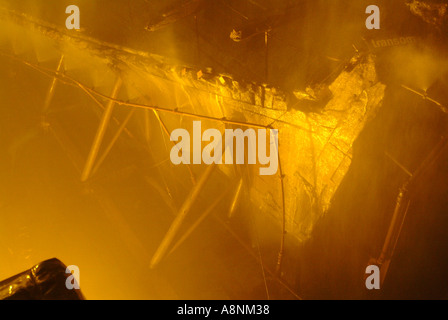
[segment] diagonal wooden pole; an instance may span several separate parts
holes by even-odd
[[[95,174],[101,165],[107,157],[115,144],[131,119],[136,110],[137,109],[131,109],[131,110],[128,114],[123,122],[120,126],[116,133],[106,148],[102,155],[98,160],[92,171],[92,174]]]
[[[214,169],[216,165],[212,164],[207,167],[207,168],[200,178],[197,184],[195,185],[187,199],[183,204],[179,212],[174,221],[171,225],[166,235],[162,241],[160,245],[156,251],[151,261],[150,266],[151,269],[155,268],[160,262],[165,255],[181,226],[192,206],[195,202]]]
[[[51,85],[48,92],[47,93],[43,109],[43,113],[45,114],[48,110],[51,103],[53,99],[56,86],[57,82],[58,82],[58,78],[55,76],[52,81]],[[64,55],[62,55],[59,62],[57,69],[57,73],[61,72],[61,71],[63,67]]]
[[[192,190],[187,199],[183,204],[179,212],[174,221],[171,225],[168,231],[154,255],[151,262],[150,267],[152,269],[156,267],[160,262],[166,254],[186,217],[195,201],[196,201],[215,168],[217,164],[213,163],[213,164],[207,166],[205,171],[195,185],[194,185]],[[221,141],[225,141],[223,133]],[[221,156],[221,157],[225,157],[225,151]]]
[[[88,180],[90,176],[101,146],[103,139],[112,115],[114,107],[114,100],[110,100],[103,115],[103,117],[99,126],[92,146],[85,166],[81,177],[81,181],[84,182]],[[117,97],[119,89],[121,88],[122,83],[122,79],[118,78],[113,89],[112,94],[113,99]]]

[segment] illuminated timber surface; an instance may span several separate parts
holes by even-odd
[[[65,4],[36,1],[0,1],[1,125],[1,170],[0,279],[4,279],[53,256],[81,268],[81,288],[88,299],[266,299],[370,297],[363,284],[364,269],[372,261],[386,265],[390,284],[407,282],[399,276],[414,277],[418,268],[402,272],[403,257],[415,254],[410,243],[445,222],[443,198],[447,171],[438,167],[446,156],[440,137],[445,133],[447,59],[444,46],[446,19],[442,6],[431,11],[417,1],[385,6],[381,30],[365,30],[365,3],[345,7],[342,1],[277,1],[209,2],[192,0],[184,1],[136,1],[131,5],[121,1],[107,5],[105,1],[72,1],[82,9],[81,31],[65,29]],[[201,121],[203,129],[278,130],[278,169],[274,175],[259,175],[259,165],[172,163],[169,156],[174,144],[169,137],[176,128],[194,132],[194,121]],[[443,223],[428,223],[425,232],[417,228],[418,212],[429,212]],[[425,296],[446,294],[443,283],[431,288],[432,279],[427,286],[419,283]],[[448,260],[434,248],[432,263],[442,270]],[[401,297],[411,293],[390,288],[384,296]],[[395,204],[401,190],[410,212]],[[235,28],[243,30],[241,38],[228,37]],[[394,218],[405,221],[404,229],[391,222]],[[427,246],[443,242],[443,233]],[[397,249],[398,263],[388,266]]]

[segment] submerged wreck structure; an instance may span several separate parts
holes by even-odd
[[[379,50],[387,46],[369,47],[370,41],[365,41],[362,47],[353,45],[347,59],[337,60],[336,67],[322,81],[311,82],[303,87],[293,89],[270,83],[269,76],[263,81],[201,66],[91,36],[85,31],[68,30],[63,26],[3,6],[0,10],[0,30],[9,30],[0,34],[0,56],[14,64],[21,64],[42,78],[39,88],[47,84],[40,100],[36,98],[34,108],[40,109],[39,130],[48,134],[59,143],[76,170],[84,192],[91,195],[110,213],[105,216],[117,227],[119,236],[133,254],[144,261],[149,270],[157,269],[163,260],[191,237],[208,216],[212,216],[235,236],[262,266],[263,274],[279,283],[285,294],[299,299],[306,291],[307,283],[294,275],[297,255],[305,256],[294,248],[307,246],[319,221],[327,215],[334,199],[352,164],[354,144],[366,126],[382,109],[388,84],[378,77]],[[258,175],[258,165],[174,165],[168,160],[174,144],[169,137],[176,128],[192,129],[194,121],[201,121],[203,130],[217,127],[223,134],[225,129],[277,129],[279,133],[278,157],[279,167],[277,174],[270,176]],[[141,175],[147,185],[168,209],[170,225],[158,228],[161,235],[149,246],[133,232],[133,227],[126,219],[124,210],[114,209],[107,190],[108,181],[113,180],[126,186],[127,177],[134,174]],[[176,10],[170,9],[145,27],[146,32],[156,32],[181,19],[198,15],[205,5],[202,1],[185,1]],[[120,149],[120,145],[128,145],[136,153],[148,158],[149,163],[132,163]],[[244,29],[262,30],[266,49],[272,32],[265,24],[269,17],[259,26]],[[423,9],[414,3],[410,5],[413,13],[424,14]],[[443,6],[438,11],[437,19],[428,18],[430,23],[440,23]],[[420,98],[418,88],[406,85],[404,90],[416,92],[415,99]],[[414,45],[414,41],[398,42],[397,46]],[[12,145],[9,150],[12,158],[18,151]],[[388,235],[389,243],[396,235],[396,229]],[[60,108],[65,98],[69,108]],[[439,109],[444,108],[442,104],[434,100]],[[65,129],[72,124],[78,129]],[[74,100],[83,101],[75,105]]]

